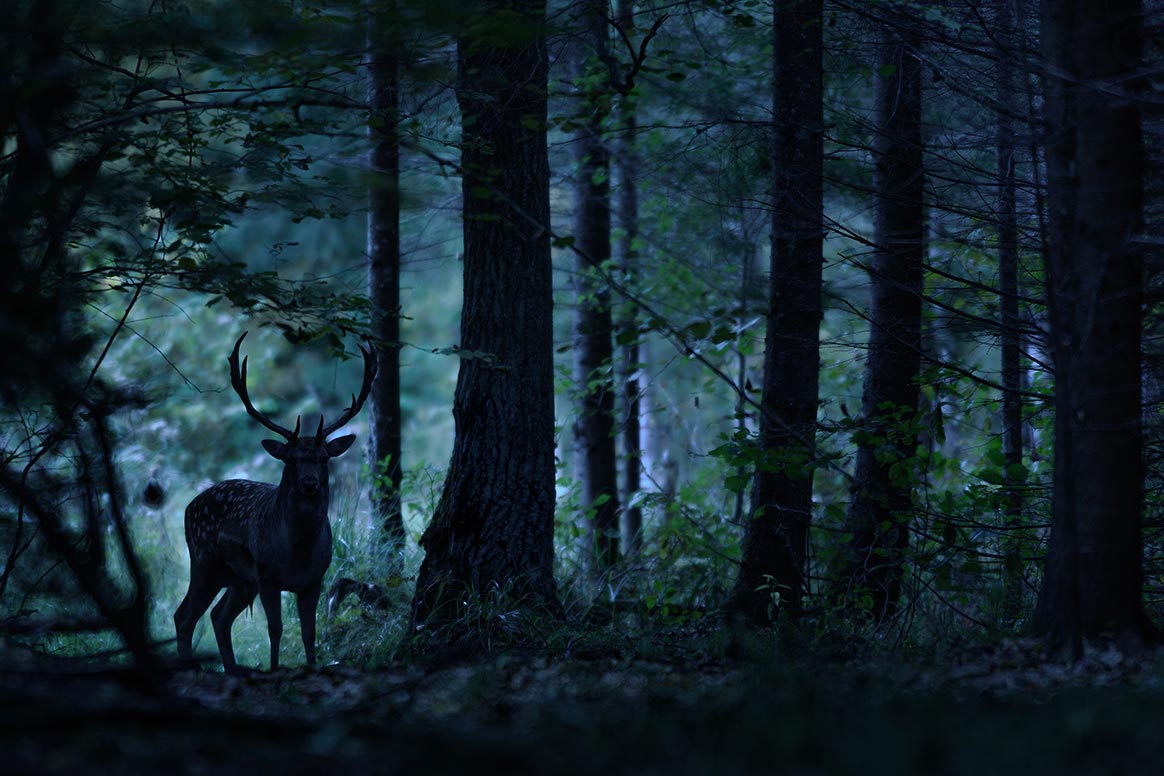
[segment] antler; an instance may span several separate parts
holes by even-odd
[[[325,438],[348,423],[360,410],[368,397],[372,383],[377,373],[377,366],[374,348],[359,345],[364,358],[364,367],[363,382],[358,398],[353,394],[352,403],[343,413],[339,419],[323,428],[317,433],[321,439]]]
[[[247,369],[247,357],[243,358],[240,369],[239,354],[241,343],[246,336],[248,332],[244,332],[237,340],[232,353],[228,359],[230,366],[230,374],[232,386],[241,399],[248,413],[268,429],[290,441],[298,437],[300,423],[298,417],[294,431],[285,428],[277,424],[255,408],[249,397],[246,383]]]

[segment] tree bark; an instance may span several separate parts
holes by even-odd
[[[462,357],[454,399],[455,440],[449,471],[435,514],[421,541],[426,554],[419,573],[414,601],[414,620],[456,620],[467,595],[481,599],[496,595],[522,606],[540,606],[558,615],[561,611],[553,575],[553,524],[555,497],[552,300],[549,218],[549,170],[546,141],[548,63],[545,36],[545,3],[536,0],[498,1],[474,5],[458,44],[458,101],[461,109],[464,242],[464,302],[461,327]]]
[[[1001,342],[1000,365],[1002,388],[1002,441],[1004,468],[1004,507],[1007,537],[1004,541],[1004,618],[1013,622],[1021,615],[1023,571],[1021,546],[1016,537],[1022,522],[1023,492],[1023,411],[1019,306],[1019,266],[1015,168],[1016,164],[1015,119],[1021,109],[1015,71],[1016,0],[997,0],[998,80],[1000,111],[998,117],[996,143],[999,187],[998,210],[999,302]]]
[[[822,241],[823,134],[822,3],[817,0],[797,0],[776,4],[774,23],[774,155],[772,251],[759,437],[760,457],[752,482],[751,515],[743,540],[741,564],[730,605],[756,622],[766,622],[773,605],[795,617],[802,613],[808,529],[811,516],[819,378],[819,330],[822,313]]]
[[[1140,365],[1144,259],[1142,242],[1144,159],[1138,91],[1143,36],[1139,0],[1113,0],[1101,8],[1081,0],[1069,0],[1042,6],[1049,239],[1045,259],[1055,377],[1055,463],[1051,529],[1045,571],[1035,621],[1053,645],[1071,646],[1079,656],[1084,639],[1112,634],[1135,643],[1153,634],[1142,605],[1142,506],[1143,484]]]
[[[613,326],[610,289],[602,276],[611,258],[610,155],[602,136],[609,114],[606,91],[609,87],[595,88],[588,62],[607,58],[606,0],[590,0],[577,6],[578,22],[586,33],[576,51],[577,61],[576,77],[580,88],[579,110],[583,118],[575,139],[577,171],[575,185],[575,276],[574,379],[581,398],[575,427],[576,465],[581,488],[581,502],[587,516],[588,536],[584,556],[593,577],[599,577],[618,561],[620,536],[617,462],[614,405]]]
[[[921,119],[921,64],[916,52],[916,39],[900,19],[883,23],[876,91],[877,131],[874,139],[875,243],[870,271],[872,308],[862,402],[863,428],[858,436],[856,469],[846,521],[852,535],[849,558],[850,595],[867,607],[877,622],[896,614],[902,585],[905,551],[908,543],[917,438],[916,421],[919,399],[918,378],[920,366],[924,234],[923,171]]]
[[[622,453],[624,466],[622,496],[622,536],[624,553],[629,556],[637,555],[642,545],[642,508],[634,503],[642,481],[641,408],[641,385],[638,377],[640,354],[637,311],[633,305],[626,305],[617,325],[618,339],[622,344],[619,365],[619,375],[623,396]],[[637,120],[633,93],[623,94],[618,104],[622,132],[615,161],[619,184],[617,203],[618,224],[621,230],[618,242],[619,269],[626,284],[634,289],[638,270],[636,242],[638,235],[638,190]],[[633,39],[634,25],[634,3],[629,0],[618,0],[616,7],[616,22],[629,38]]]
[[[369,21],[369,47],[371,79],[369,136],[372,144],[368,195],[369,199],[368,228],[369,295],[373,310],[373,333],[377,343],[378,376],[372,387],[369,447],[377,478],[373,491],[374,507],[385,538],[391,547],[399,550],[405,540],[401,503],[402,460],[402,423],[400,397],[400,143],[398,131],[399,113],[399,36],[392,0],[380,0],[372,5]]]

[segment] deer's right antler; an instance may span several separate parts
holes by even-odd
[[[362,383],[359,396],[352,394],[352,403],[337,420],[325,427],[321,427],[320,434],[321,438],[325,438],[342,427],[358,414],[369,395],[370,390],[377,373],[377,365],[375,348],[359,345],[364,359],[364,369]]]
[[[249,398],[247,386],[247,360],[244,356],[240,368],[239,353],[241,343],[249,333],[245,331],[237,340],[229,359],[231,385],[242,401],[249,415],[259,421],[263,426],[290,441],[298,437],[300,425],[298,418],[294,431],[281,426],[256,409]]]

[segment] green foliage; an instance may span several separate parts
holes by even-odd
[[[770,3],[696,3],[660,24],[627,96],[610,83],[610,63],[593,55],[580,78],[565,61],[555,64],[549,124],[555,213],[548,227],[555,263],[558,484],[556,575],[570,616],[581,620],[593,605],[628,605],[632,622],[692,626],[720,607],[735,579],[751,481],[759,469],[814,479],[805,631],[823,641],[836,634],[868,643],[937,643],[952,634],[1009,632],[1023,623],[1006,612],[1006,580],[1020,579],[1028,612],[1044,549],[1052,468],[1052,378],[1041,364],[1037,217],[1030,215],[1022,257],[1028,447],[1022,463],[1007,466],[998,432],[997,230],[989,193],[996,187],[992,111],[961,96],[979,89],[978,75],[935,44],[927,90],[928,257],[920,412],[886,406],[878,418],[859,418],[869,313],[870,105],[878,71],[868,55],[873,20],[836,12],[827,27],[825,303],[816,455],[761,448],[756,439],[768,300],[772,120]],[[70,289],[68,326],[76,338],[75,370],[90,396],[124,395],[111,414],[117,442],[118,486],[147,577],[151,636],[165,640],[187,574],[181,510],[209,482],[236,476],[274,482],[279,470],[258,444],[262,436],[229,389],[224,360],[234,339],[246,328],[255,401],[283,419],[346,407],[360,365],[342,359],[374,314],[365,295],[366,127],[385,124],[364,109],[364,3],[95,4],[59,2],[70,90],[48,128],[60,211],[71,213],[59,282]],[[405,255],[402,333],[406,550],[389,557],[379,541],[364,493],[383,479],[354,457],[334,463],[336,558],[326,583],[345,578],[378,585],[386,594],[386,610],[347,597],[321,626],[323,659],[381,664],[404,654],[419,537],[437,502],[454,432],[451,407],[457,371],[464,360],[520,374],[521,367],[460,347],[460,214],[456,156],[461,128],[450,91],[453,36],[470,22],[501,46],[528,32],[510,13],[466,20],[462,8],[401,0],[389,22],[405,28],[402,197]],[[576,396],[570,326],[572,137],[590,110],[601,109],[612,148],[627,134],[618,114],[625,96],[636,111],[639,207],[633,270],[616,259],[593,273],[591,293],[610,292],[617,317],[634,310],[635,324],[617,334],[616,347],[639,346],[637,364],[608,364],[590,378],[595,387],[624,365],[643,395],[644,487],[629,497],[644,513],[643,548],[595,582],[582,543],[588,515],[577,494],[571,431]],[[855,445],[872,444],[913,498],[903,614],[892,624],[876,626],[827,593],[852,538],[846,522]],[[78,589],[14,502],[0,501],[1,612],[90,617],[95,609],[77,604]],[[58,442],[76,427],[43,393],[2,412],[4,464],[80,472],[86,449]],[[469,640],[488,653],[561,638],[540,612],[518,616],[506,588],[467,594],[462,614]],[[1147,573],[1154,580],[1164,557],[1156,443],[1149,458]],[[262,616],[240,619],[237,641],[244,664],[266,660]],[[612,34],[611,56],[621,73],[658,16],[642,8],[627,45]],[[51,500],[79,540],[89,514],[78,489],[61,489]],[[984,34],[957,10],[924,8],[918,15],[935,29]],[[77,651],[113,647],[112,637],[84,635],[50,639],[46,648]],[[42,261],[48,227],[33,217],[23,267]],[[0,173],[13,186],[15,129],[2,125]],[[10,69],[23,85],[35,52],[14,38]],[[11,19],[31,29],[33,3],[19,2]],[[288,616],[284,650],[298,650],[295,617]],[[104,522],[95,546],[115,548]],[[916,454],[902,455],[901,442],[917,438]],[[629,181],[609,179],[615,198]],[[366,437],[366,416],[352,426]]]

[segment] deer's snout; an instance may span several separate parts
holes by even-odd
[[[309,495],[313,495],[319,492],[320,488],[320,479],[314,475],[306,475],[300,479],[300,489],[302,493]]]

